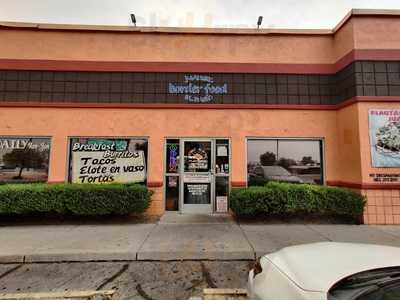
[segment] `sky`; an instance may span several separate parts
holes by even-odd
[[[0,21],[13,21],[43,23],[72,24],[117,25],[131,25],[130,14],[134,13],[137,20],[137,26],[205,27],[255,28],[259,14],[263,16],[262,28],[316,28],[331,29],[353,8],[394,9],[400,9],[400,0],[46,0],[0,0]]]

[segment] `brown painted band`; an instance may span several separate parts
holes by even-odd
[[[400,189],[400,183],[357,183],[353,182],[337,181],[327,181],[327,185],[334,186],[344,187],[356,189]]]
[[[232,181],[231,184],[231,186],[235,188],[236,186],[236,188],[241,187],[246,187],[247,185],[248,184],[244,181]]]
[[[332,105],[295,105],[255,104],[200,104],[178,103],[174,104],[168,103],[90,103],[68,102],[29,102],[17,101],[15,102],[0,102],[0,107],[33,107],[31,108],[39,107],[62,108],[91,108],[114,109],[283,109],[306,110],[310,109],[325,110],[332,110],[336,107]]]
[[[200,104],[178,103],[174,104],[170,103],[93,103],[67,102],[44,102],[8,101],[0,102],[0,107],[12,107],[17,108],[21,107],[30,108],[44,107],[51,108],[89,108],[112,109],[273,109],[296,110],[337,110],[359,102],[382,102],[400,102],[400,96],[355,96],[339,104],[333,105],[283,104]]]
[[[53,60],[0,59],[0,69],[25,70],[71,71],[125,72],[192,72],[205,73],[209,72],[216,73],[293,73],[291,74],[304,73],[327,74],[335,73],[333,66],[328,64],[289,64],[267,63],[221,63],[199,62],[159,62],[101,61],[77,61]]]
[[[65,60],[47,60],[25,59],[0,59],[0,69],[27,70],[71,71],[98,71],[121,72],[201,72],[236,73],[275,73],[298,74],[334,74],[350,63],[356,60],[400,60],[400,49],[354,49],[340,59],[336,62],[331,64],[316,64],[312,63],[308,64],[272,63],[224,63],[202,62],[143,62],[121,61],[87,61]]]
[[[147,187],[150,188],[156,188],[161,187],[163,186],[163,182],[161,181],[157,182],[159,181],[155,181],[153,182],[147,182]]]

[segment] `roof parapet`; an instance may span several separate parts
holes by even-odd
[[[301,35],[330,35],[336,33],[348,20],[354,16],[378,16],[391,17],[395,16],[400,17],[400,10],[365,9],[351,9],[345,16],[333,29],[277,29],[267,28],[263,29],[249,28],[211,28],[189,27],[173,27],[129,26],[97,25],[60,24],[40,23],[18,22],[0,22],[0,28],[32,29],[45,30],[84,31],[122,32],[149,33],[160,33],[195,34],[217,34],[240,35],[272,35],[276,34]]]

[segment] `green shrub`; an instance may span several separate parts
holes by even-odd
[[[0,186],[0,215],[14,215],[21,214],[25,215],[36,214],[52,213],[64,215],[81,215],[85,216],[108,215],[114,214],[121,215],[132,213],[142,213],[149,207],[151,199],[151,193],[146,187],[141,185],[107,184],[92,185],[88,184],[7,184]]]
[[[248,182],[248,186],[262,186],[266,185],[269,181],[266,179],[262,177],[252,177],[250,178],[249,178]]]
[[[263,187],[259,186],[253,187],[232,189],[230,196],[230,207],[237,216],[242,217],[259,217],[280,216],[284,217],[291,216],[316,216],[321,217],[326,216],[343,218],[358,222],[363,212],[365,204],[365,200],[363,196],[351,190],[342,188],[321,186],[317,185],[270,182]]]

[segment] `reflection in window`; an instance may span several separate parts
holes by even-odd
[[[269,181],[278,181],[298,183],[323,184],[322,151],[322,141],[318,140],[292,140],[270,139],[266,140],[259,139],[248,141],[247,149],[248,185],[263,185]]]
[[[50,145],[50,138],[17,137],[0,137],[0,183],[6,183],[43,182],[47,181],[49,165]]]

